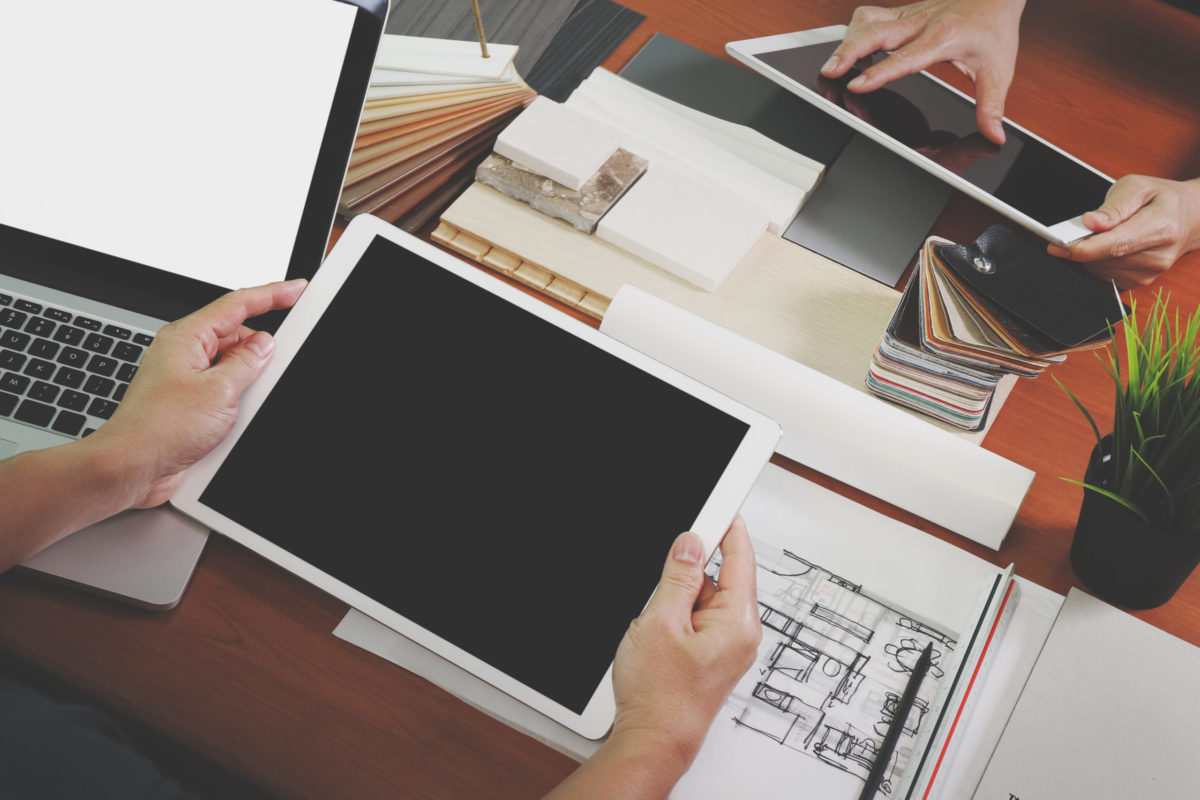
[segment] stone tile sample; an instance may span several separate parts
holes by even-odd
[[[646,160],[619,148],[591,177],[579,190],[574,190],[509,159],[494,153],[482,162],[476,172],[476,179],[548,216],[564,220],[580,231],[593,234],[599,221],[643,174],[648,166]]]
[[[495,152],[572,189],[579,190],[613,154],[621,144],[617,132],[602,122],[539,95],[499,135],[494,147]]]

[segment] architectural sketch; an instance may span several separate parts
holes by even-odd
[[[763,745],[789,749],[797,755],[865,779],[891,722],[912,670],[925,644],[933,642],[933,666],[922,684],[916,702],[904,726],[879,796],[889,798],[908,761],[914,739],[922,729],[945,672],[939,665],[948,662],[957,642],[950,635],[872,597],[863,587],[785,550],[779,550],[756,540],[758,595],[764,637],[755,666],[743,677],[726,703],[726,717],[744,735],[761,737]],[[712,575],[719,569],[719,557],[709,566]]]

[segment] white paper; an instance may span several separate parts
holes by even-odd
[[[983,544],[998,549],[1014,520],[1035,473],[994,453],[972,445],[909,414],[627,284],[616,294],[603,319],[600,330],[648,355],[775,419],[783,429],[779,453]]]
[[[974,797],[978,800],[1040,800],[1127,800],[1134,797],[1161,800],[1193,800],[1197,797],[1196,744],[1200,737],[1200,703],[1192,692],[1200,672],[1200,649],[1082,592],[1073,588],[1068,595]]]

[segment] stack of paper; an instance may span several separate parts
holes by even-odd
[[[1101,336],[1069,346],[1053,341],[965,283],[959,273],[945,262],[946,249],[958,247],[948,240],[930,236],[919,254],[918,269],[906,288],[896,312],[872,358],[866,386],[880,396],[963,429],[976,430],[984,424],[995,388],[1005,373],[1034,378],[1050,365],[1064,360],[1070,351],[1102,346],[1108,339]]]
[[[479,43],[403,36],[383,35],[338,210],[347,217],[368,212],[394,223],[450,178],[488,153],[497,134],[535,95],[511,65],[517,46],[488,43],[489,58],[483,58]]]

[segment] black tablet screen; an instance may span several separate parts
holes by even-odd
[[[652,593],[673,538],[690,527],[748,429],[746,424],[389,241],[376,237],[201,497],[201,502],[569,709],[581,713],[611,663],[624,631]]]
[[[840,79],[830,80],[820,75],[820,69],[839,43],[832,42],[757,54],[761,61],[848,111],[929,160],[940,165],[1047,227],[1062,222],[1100,206],[1112,182],[1005,121],[1006,144],[995,146],[977,130],[974,104],[922,74],[907,75],[869,94],[856,94],[843,87],[860,72],[857,66]],[[860,62],[861,68],[883,58],[885,54],[877,53]]]

